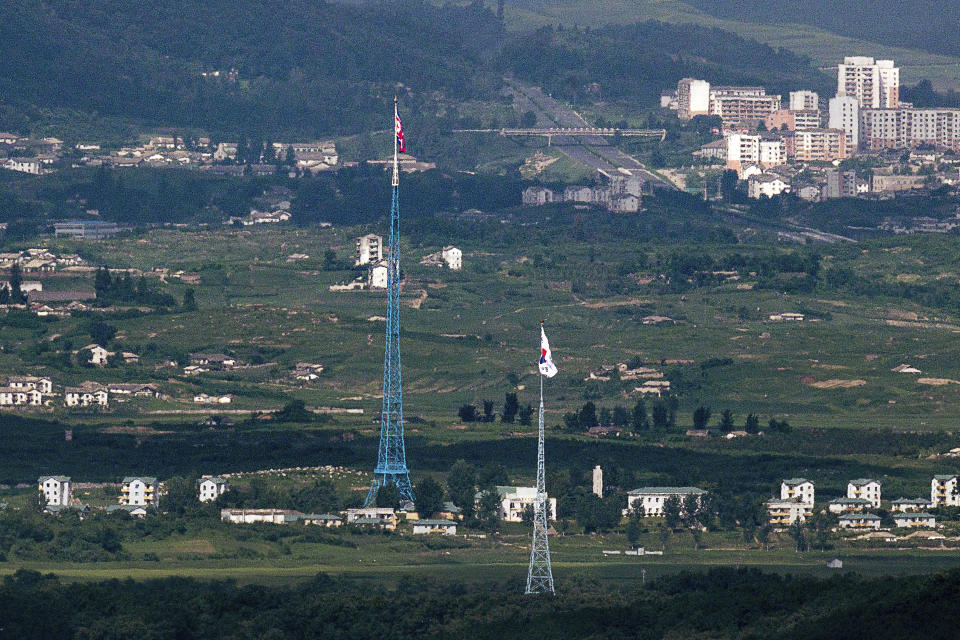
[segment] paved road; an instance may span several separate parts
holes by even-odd
[[[610,144],[606,138],[599,136],[568,137],[560,136],[553,138],[552,146],[574,160],[593,170],[601,170],[608,173],[617,172],[617,168],[624,168],[638,174],[653,186],[658,188],[675,189],[674,185],[647,170],[639,161]],[[538,88],[511,79],[507,81],[509,91],[522,111],[531,111],[537,116],[537,127],[583,127],[591,125],[571,108],[547,95]]]

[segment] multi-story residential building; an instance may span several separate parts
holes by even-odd
[[[378,263],[384,258],[383,247],[383,240],[381,236],[374,234],[369,234],[357,238],[356,243],[355,266],[361,266],[373,263]]]
[[[31,376],[9,376],[7,382],[7,387],[22,389],[37,389],[41,394],[48,395],[52,394],[52,382],[51,378]]]
[[[822,197],[825,199],[849,197],[857,197],[857,179],[855,171],[828,170],[826,173],[826,182],[822,191]]]
[[[936,519],[933,515],[922,512],[902,512],[892,514],[895,526],[899,528],[936,528]]]
[[[641,487],[628,492],[627,497],[627,508],[624,512],[624,516],[642,506],[644,517],[660,517],[664,515],[664,503],[671,498],[676,498],[682,508],[688,496],[696,496],[698,503],[707,492],[697,487],[666,487]]]
[[[105,408],[108,406],[109,396],[107,388],[104,386],[94,382],[87,381],[78,387],[64,387],[64,393],[65,405],[68,407],[98,407]]]
[[[540,206],[554,202],[555,198],[555,194],[551,189],[544,187],[531,186],[525,189],[522,193],[522,204],[525,206]]]
[[[819,96],[817,92],[806,90],[794,91],[789,93],[789,109],[792,111],[819,111]]]
[[[862,512],[867,508],[873,506],[870,501],[862,498],[841,497],[830,501],[828,504],[828,512],[833,513]]]
[[[748,197],[755,199],[763,197],[771,198],[782,193],[791,191],[791,187],[783,178],[775,174],[770,174],[765,173],[748,178]]]
[[[763,168],[769,168],[785,164],[787,160],[786,145],[785,141],[779,137],[742,134],[732,134],[727,139],[727,168],[737,171],[741,178],[743,178],[743,169],[750,165],[758,165]]]
[[[690,78],[683,78],[678,82],[676,96],[678,118],[682,120],[688,120],[698,115],[706,115],[710,113],[710,100],[711,94],[709,81]]]
[[[876,60],[872,57],[854,56],[844,58],[843,63],[838,65],[837,97],[849,96],[856,99],[861,108],[897,108],[899,104],[899,68],[895,66],[893,60]]]
[[[935,508],[939,506],[960,506],[960,494],[958,494],[958,476],[954,474],[948,474],[946,475],[935,475],[931,482],[931,495],[930,502],[931,506]]]
[[[891,501],[892,511],[897,512],[907,512],[922,511],[931,508],[931,504],[929,500],[922,498],[899,498]]]
[[[858,100],[851,96],[838,96],[829,100],[829,107],[828,128],[833,129],[841,129],[845,135],[848,155],[854,155],[859,148],[860,118],[860,106]]]
[[[814,503],[815,491],[814,482],[808,480],[804,478],[790,478],[782,481],[780,495],[781,500],[794,500],[812,507]]]
[[[207,478],[202,478],[198,483],[198,501],[203,502],[215,500],[229,490],[229,486],[226,480],[221,477],[211,477]]]
[[[812,505],[808,505],[794,500],[769,500],[765,504],[768,514],[768,521],[770,525],[780,528],[788,527],[798,521],[803,522],[808,518],[812,517]]]
[[[912,175],[886,174],[874,173],[871,179],[871,190],[877,193],[899,191],[903,191],[922,188],[928,177],[924,175]]]
[[[853,499],[855,498],[868,500],[873,508],[879,508],[881,501],[881,490],[882,484],[879,480],[865,478],[854,479],[849,481],[847,487],[847,497]]]
[[[46,505],[55,506],[68,506],[71,502],[72,485],[70,477],[64,476],[41,476],[38,480],[38,490],[42,495]]]
[[[462,252],[459,248],[452,246],[447,246],[442,249],[441,254],[441,258],[447,265],[450,270],[461,270],[462,266]]]
[[[960,150],[960,109],[910,108],[899,109],[865,109],[861,111],[861,143],[863,148],[873,151],[915,147],[921,145],[929,145],[956,151]]]
[[[881,523],[881,518],[877,515],[866,513],[846,513],[839,516],[838,523],[840,528],[863,529],[870,529],[879,530]]]
[[[815,129],[796,130],[793,135],[788,137],[788,156],[791,149],[794,160],[798,162],[832,162],[836,160],[842,160],[848,157],[845,132],[839,129]]]
[[[780,109],[767,116],[764,120],[765,127],[770,131],[785,130],[793,131],[797,130],[818,129],[821,125],[821,116],[819,110],[794,110]]]
[[[42,394],[37,389],[26,389],[8,386],[6,387],[0,387],[0,407],[35,406],[39,406],[43,404]]]
[[[122,481],[121,493],[119,504],[131,506],[146,506],[150,505],[155,506],[159,504],[159,492],[156,478],[152,477],[125,477]]]
[[[388,264],[386,260],[381,260],[368,266],[368,287],[371,289],[386,289],[388,285]]]
[[[781,95],[767,95],[764,87],[736,87],[722,86],[710,88],[710,114],[719,116],[725,125],[743,122],[762,121],[770,114],[781,108]]]
[[[496,486],[496,490],[500,501],[500,518],[505,521],[512,522],[522,522],[523,515],[528,507],[535,508],[537,492],[535,487]],[[557,499],[546,496],[548,519],[556,520]],[[477,505],[483,497],[484,491],[474,494]]]

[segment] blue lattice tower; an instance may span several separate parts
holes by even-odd
[[[545,480],[544,439],[543,374],[540,374],[540,383],[539,428],[537,463],[537,492],[534,510],[533,530],[531,552],[525,594],[547,593],[555,594],[550,557],[548,538],[548,509],[546,501]]]
[[[399,293],[400,285],[399,248],[399,183],[397,137],[394,137],[395,146],[392,183],[392,198],[387,256],[387,309],[382,408],[380,423],[380,438],[377,464],[374,470],[374,478],[363,506],[372,506],[380,488],[393,483],[398,489],[401,501],[415,501],[406,462],[403,423],[401,362],[399,346]],[[399,123],[396,101],[395,97],[395,120]]]

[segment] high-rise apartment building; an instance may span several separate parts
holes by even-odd
[[[893,60],[876,60],[871,57],[853,56],[844,58],[844,62],[838,65],[838,74],[837,97],[851,97],[856,98],[861,108],[897,108],[899,104],[899,68],[895,66]]]
[[[848,157],[847,153],[845,133],[838,129],[808,129],[794,131],[792,150],[795,161],[800,162],[831,162],[835,160],[842,160]]]
[[[860,107],[857,98],[850,96],[839,96],[829,100],[829,119],[828,128],[833,129],[839,129],[844,132],[848,156],[855,154],[859,147],[860,117]]]
[[[710,83],[706,81],[692,78],[683,78],[678,82],[676,94],[678,118],[682,120],[688,120],[698,115],[707,115],[710,111]]]
[[[816,92],[804,90],[794,91],[789,93],[789,109],[792,111],[819,110],[819,97]]]
[[[767,95],[764,87],[745,87],[719,86],[710,89],[710,114],[719,116],[725,125],[753,121],[761,121],[781,108],[781,95]]]

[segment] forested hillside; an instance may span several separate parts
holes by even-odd
[[[844,35],[890,45],[898,45],[932,52],[955,55],[960,53],[960,41],[957,37],[957,26],[960,22],[960,4],[952,0],[905,1],[901,0],[847,0],[841,3],[829,0],[811,0],[805,3],[792,0],[685,0],[688,4],[717,17],[747,22],[772,23],[804,23]]]

